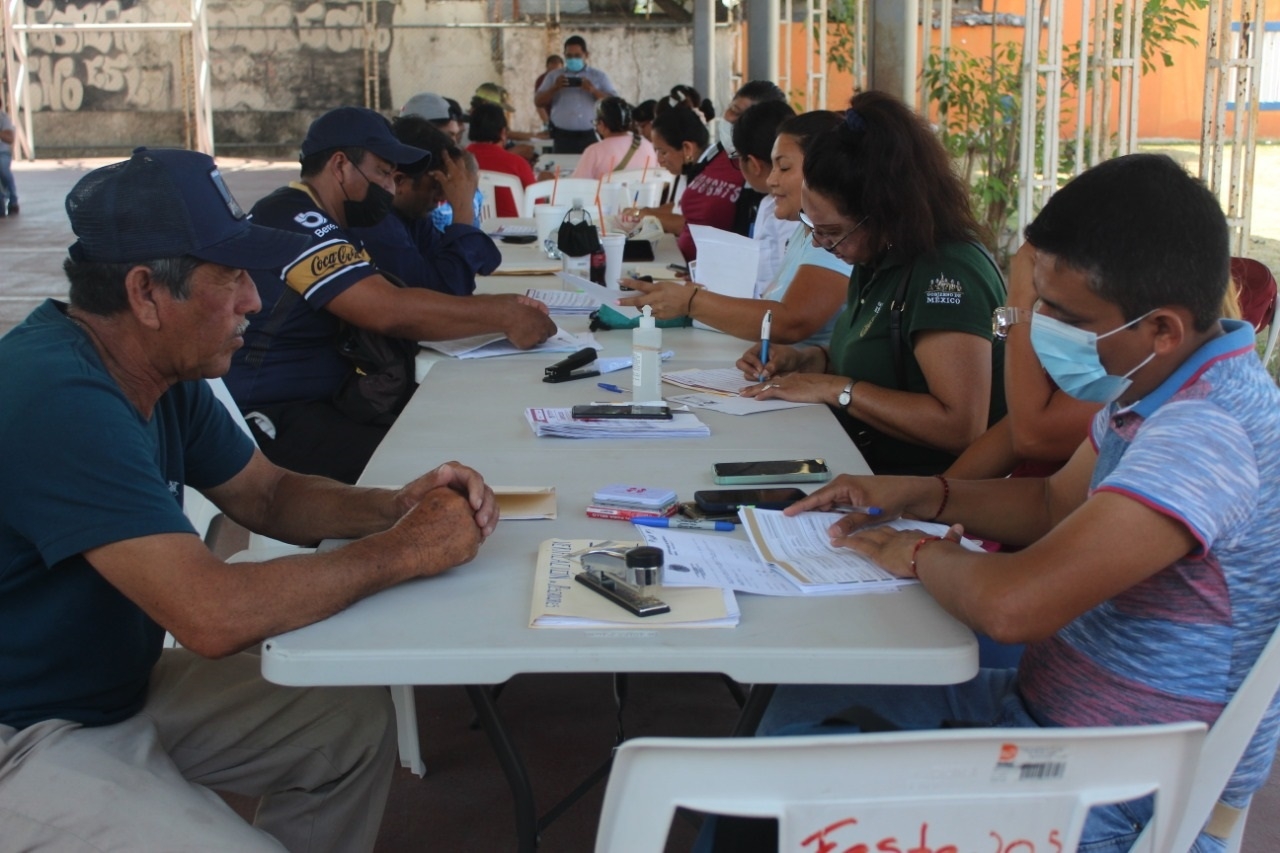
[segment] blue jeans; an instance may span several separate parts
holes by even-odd
[[[923,686],[780,685],[762,719],[756,735],[846,734],[860,730],[849,726],[824,725],[820,722],[854,706],[870,710],[902,730],[938,729],[945,721],[989,727],[1033,728],[1041,727],[1024,705],[1015,686],[1015,669],[981,669],[975,679],[959,685]],[[1149,796],[1141,799],[1092,809],[1082,835],[1080,850],[1086,853],[1120,853],[1130,849],[1153,813],[1153,799]],[[1225,848],[1223,841],[1201,833],[1193,853],[1221,853]],[[694,849],[699,852],[710,849],[715,821],[709,820]]]
[[[15,205],[18,201],[16,185],[11,170],[12,152],[0,152],[0,193],[7,197],[7,202]]]

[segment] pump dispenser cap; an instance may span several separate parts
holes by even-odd
[[[648,305],[642,306],[642,315],[639,319],[639,328],[656,328],[656,321],[652,314],[652,307]]]

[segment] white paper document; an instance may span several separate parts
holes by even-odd
[[[591,333],[575,335],[557,327],[557,333],[543,343],[528,349],[519,349],[500,332],[447,341],[433,342],[424,341],[419,344],[448,356],[466,359],[534,353],[574,352],[587,347],[600,348],[598,343]]]
[[[636,526],[637,531],[644,539],[646,544],[661,548],[665,554],[663,583],[664,587],[711,586],[748,593],[779,596],[800,596],[805,595],[778,571],[761,560],[750,542],[730,537],[724,533],[700,533],[683,530]]]
[[[752,238],[709,226],[690,224],[689,229],[697,250],[697,283],[705,286],[715,293],[738,298],[752,298],[759,265],[760,243]]]
[[[693,414],[686,412],[674,412],[671,420],[647,419],[573,419],[570,408],[528,408],[525,413],[527,422],[537,437],[625,439],[648,438],[697,438],[710,436],[710,429]]]
[[[821,594],[873,592],[892,590],[918,581],[898,578],[855,551],[831,545],[827,530],[842,514],[826,512],[808,512],[789,518],[781,511],[743,507],[738,511],[745,530],[760,558],[776,568],[791,582],[804,592]],[[946,525],[928,522],[898,519],[885,524],[897,530],[919,530],[924,534],[941,536],[949,530]],[[982,550],[975,541],[967,539],[961,543],[971,550]]]
[[[721,368],[699,369],[695,368],[662,373],[662,378],[665,382],[696,391],[708,391],[724,395],[735,396],[744,388],[755,383],[744,377],[741,371],[733,367]]]
[[[640,310],[634,307],[616,305],[617,300],[628,294],[618,289],[612,289],[596,283],[587,278],[565,272],[557,272],[556,274],[570,290],[578,292],[584,297],[593,301],[597,306],[606,305],[625,317],[632,318],[641,316]]]
[[[815,405],[811,403],[793,402],[775,399],[765,400],[749,397],[731,397],[712,393],[692,392],[686,394],[670,395],[666,398],[669,402],[738,416]]]
[[[598,308],[599,304],[582,293],[574,291],[530,288],[526,292],[526,296],[542,301],[548,308],[551,315],[587,315]]]

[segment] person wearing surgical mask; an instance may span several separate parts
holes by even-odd
[[[554,153],[579,154],[595,141],[596,101],[619,94],[605,71],[588,65],[589,54],[585,40],[580,35],[572,35],[564,42],[564,67],[548,71],[535,95],[535,104],[539,109],[548,111]]]
[[[733,138],[734,128],[740,116],[748,109],[756,104],[772,102],[786,103],[785,93],[773,82],[765,80],[754,80],[744,84],[738,89],[721,117],[714,122],[716,143],[732,160],[738,160]],[[766,195],[752,188],[748,182],[743,188],[736,203],[735,221],[732,230],[736,233],[752,236],[753,224],[757,221],[760,206]]]

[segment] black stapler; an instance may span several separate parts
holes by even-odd
[[[557,383],[600,375],[599,371],[594,369],[583,369],[595,362],[597,355],[595,348],[587,347],[544,369],[543,381],[547,383]]]

